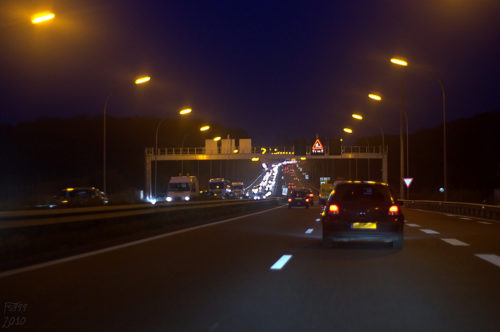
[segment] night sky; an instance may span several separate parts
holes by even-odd
[[[43,117],[70,117],[82,114],[92,116],[101,114],[106,95],[113,90],[108,113],[116,117],[131,116],[174,117],[180,107],[191,106],[195,117],[246,130],[260,144],[283,137],[338,136],[344,126],[351,125],[350,114],[355,111],[364,114],[366,121],[353,127],[357,135],[376,134],[380,125],[389,133],[399,133],[400,79],[404,81],[404,96],[411,132],[421,128],[439,125],[442,121],[440,88],[434,78],[416,65],[431,66],[439,75],[446,86],[448,119],[453,120],[500,108],[500,0],[330,1],[188,1],[146,1],[108,0],[40,1],[2,0],[0,7],[0,122],[13,124]],[[30,24],[30,15],[46,8],[57,14],[53,23],[36,26]],[[389,58],[396,55],[406,57],[410,66],[404,70],[390,64]],[[141,73],[150,73],[152,80],[148,86],[134,86],[133,79]],[[378,91],[385,99],[377,105],[366,97],[370,91]]]

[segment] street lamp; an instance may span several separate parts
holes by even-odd
[[[110,91],[106,97],[103,109],[103,190],[106,194],[107,190],[106,169],[106,127],[107,109],[110,97],[115,91],[115,89],[114,89]],[[140,76],[142,77],[138,77],[135,81],[136,86],[137,85],[149,82],[152,78],[149,76]]]
[[[211,129],[209,125],[204,125],[199,128],[199,129],[201,133],[204,133]],[[188,133],[183,136],[181,146],[181,155],[183,152],[184,144],[185,140],[190,133]],[[181,174],[184,174],[183,169],[183,160],[181,160]]]
[[[55,17],[55,14],[51,12],[41,12],[43,13],[38,13],[32,16],[31,20],[32,24],[38,24],[47,22],[51,22]]]
[[[156,127],[155,134],[155,166],[154,187],[154,195],[155,199],[157,195],[157,167],[158,147],[158,137],[159,129],[162,123],[166,120],[168,120],[165,118],[161,120],[160,120]],[[187,115],[191,113],[191,108],[186,108],[179,111],[180,116],[181,115]]]
[[[352,134],[353,132],[353,130],[349,128],[344,128],[343,131],[347,133]]]
[[[191,113],[192,111],[192,109],[190,108],[186,108],[179,111],[180,116],[181,115],[186,115]]]
[[[382,127],[379,126],[380,132],[381,130],[382,146],[382,151],[384,151],[385,139],[384,131],[383,131]],[[363,116],[359,114],[352,114],[352,118],[359,120],[363,120]]]
[[[408,66],[408,62],[406,60],[399,58],[391,58],[390,61],[392,63],[400,66],[404,66],[404,67]]]
[[[407,168],[406,176],[409,176],[409,141],[408,137],[409,133],[408,126],[408,117],[407,113],[404,109],[403,111],[406,122],[406,160]],[[371,92],[368,96],[369,98],[378,102],[380,102],[382,99],[381,95],[372,93]],[[383,144],[382,142],[383,149],[385,149],[384,144],[384,137],[383,140]],[[383,138],[384,136],[382,128],[383,127],[380,127],[382,133]],[[397,60],[398,62],[402,62],[404,60]],[[405,176],[401,175],[402,179]],[[404,165],[400,167],[404,168]],[[401,191],[401,186],[400,189]]]
[[[374,93],[370,93],[369,95],[368,93],[368,97],[373,100],[380,101],[382,100],[382,97],[378,94]]]
[[[416,65],[415,67],[422,69],[426,71],[432,75],[436,80],[439,84],[441,90],[442,100],[443,129],[443,180],[444,196],[444,200],[447,201],[447,194],[448,190],[447,185],[447,155],[446,122],[446,95],[444,85],[441,79],[437,73],[431,67],[423,65]],[[405,67],[408,66],[408,62],[405,60],[397,58],[391,58],[391,62],[394,64]],[[401,97],[402,99],[402,92]]]
[[[135,80],[135,84],[138,85],[146,83],[150,81],[151,79],[151,77],[146,75],[147,76],[143,76],[139,77]]]
[[[221,140],[221,137],[219,136],[216,137],[215,138],[214,136],[213,141],[217,141],[216,142]]]

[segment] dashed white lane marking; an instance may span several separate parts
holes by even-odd
[[[464,217],[460,217],[460,219],[465,220],[473,220],[470,218]]]
[[[420,225],[414,223],[410,223],[405,225],[408,225],[406,226],[413,227],[420,227]]]
[[[491,225],[493,223],[488,222],[480,221],[477,222],[483,224]]]
[[[452,217],[456,217],[456,215],[452,214],[444,214],[447,216]]]
[[[421,229],[419,230],[427,234],[438,234],[440,233],[436,231],[431,229]]]
[[[280,259],[273,264],[270,268],[272,270],[281,270],[285,265],[292,257],[292,255],[288,255],[288,254],[286,255],[282,255]]]
[[[211,227],[225,223],[269,212],[273,210],[282,208],[287,205],[280,205],[280,206],[235,217],[207,224],[192,227],[168,233],[158,235],[122,244],[101,249],[85,253],[67,257],[46,262],[2,272],[0,272],[0,278],[35,270],[81,259],[121,249],[164,238],[173,236],[195,230]]]
[[[313,228],[310,228],[305,231],[306,234],[311,234],[313,232]]]
[[[478,254],[474,255],[497,266],[500,267],[500,256],[493,254]]]
[[[450,244],[454,246],[468,246],[470,245],[457,239],[449,238],[442,238],[441,240]]]

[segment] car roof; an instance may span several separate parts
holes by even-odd
[[[346,180],[338,181],[339,180],[335,181],[334,186],[335,187],[342,184],[368,184],[385,186],[389,186],[388,184],[384,182],[372,181],[366,181],[350,180]]]
[[[99,189],[95,187],[70,187],[62,189],[62,191],[73,191],[90,190],[95,190],[99,191]]]

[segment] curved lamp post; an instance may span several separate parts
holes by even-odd
[[[209,129],[210,131],[210,126],[208,125],[202,125],[199,130],[203,133],[208,131]],[[191,133],[188,133],[183,136],[183,137],[181,145],[181,153],[183,153],[184,144],[185,140],[190,134]],[[183,160],[181,160],[181,174],[184,174],[183,169]]]
[[[117,90],[113,89],[107,95],[104,103],[103,112],[103,191],[107,194],[107,190],[106,167],[106,152],[107,148],[106,139],[106,133],[107,135],[106,129],[107,109],[111,95]],[[151,76],[141,76],[135,79],[135,84],[138,85],[143,84],[148,82],[151,80]]]
[[[381,133],[382,145],[382,151],[384,151],[385,141],[385,135],[383,130],[381,126],[379,126],[379,128]],[[360,114],[352,114],[352,118],[353,118],[360,121],[363,120],[363,116]]]
[[[156,127],[155,132],[155,160],[154,181],[154,197],[158,196],[157,195],[157,166],[158,146],[158,135],[160,127],[166,119],[167,118],[160,120]],[[189,114],[193,111],[192,110],[191,108],[186,108],[179,111],[179,115],[184,116]],[[150,195],[151,197],[151,192]]]
[[[430,66],[424,65],[415,65],[415,67],[422,69],[427,72],[431,74],[436,80],[439,84],[441,90],[442,100],[442,105],[443,127],[443,181],[444,195],[444,199],[446,202],[448,198],[447,191],[448,193],[447,186],[447,145],[446,122],[446,95],[444,85],[442,81],[437,72],[433,70]],[[391,58],[391,63],[404,67],[408,66],[408,62],[405,60],[397,58]]]
[[[405,177],[404,170],[404,151],[403,128],[403,118],[405,118],[406,124],[406,176],[409,176],[409,138],[408,121],[408,117],[407,113],[404,109],[403,98],[403,81],[401,80],[401,99],[400,122],[400,194],[401,198],[404,198],[404,183],[403,178]],[[381,95],[376,93],[370,93],[368,96],[370,99],[379,102],[383,101]],[[404,60],[398,59],[394,59],[394,62],[391,60],[393,63],[405,63]]]

